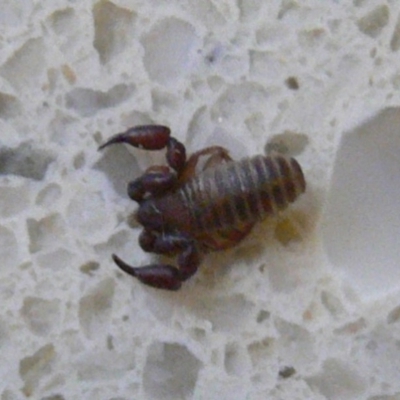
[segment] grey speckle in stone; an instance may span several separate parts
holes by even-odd
[[[15,148],[8,148],[6,147],[0,148],[0,175],[16,175],[35,180],[42,180],[44,177],[49,165],[54,159],[50,152],[36,147],[31,143],[23,143]]]
[[[144,381],[143,382],[145,392],[149,398],[153,399],[174,400],[178,398],[189,398],[193,393],[196,382],[198,378],[198,374],[201,367],[201,363],[186,347],[176,343],[154,343],[149,347],[146,363],[143,372]]]
[[[132,96],[135,90],[135,85],[130,85],[120,84],[115,86],[106,92],[99,91],[95,91],[91,89],[79,88],[72,89],[72,91],[66,94],[66,107],[72,109],[82,116],[90,116],[96,114],[99,109],[103,109],[113,107],[126,100]]]

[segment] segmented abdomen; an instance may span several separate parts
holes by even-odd
[[[254,222],[284,209],[301,194],[305,191],[306,184],[301,168],[296,160],[279,155],[265,157],[261,155],[235,162],[222,163],[216,167],[206,170],[187,182],[180,190],[183,201],[191,216],[193,228],[199,231],[204,231],[218,229],[230,226],[238,226],[244,222]]]

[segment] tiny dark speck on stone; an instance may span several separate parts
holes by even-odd
[[[212,64],[222,57],[222,53],[223,51],[222,46],[217,46],[209,52],[205,57],[206,61],[210,64]]]
[[[284,379],[286,379],[290,377],[296,373],[296,372],[295,368],[288,366],[284,366],[279,372],[279,376]]]
[[[42,398],[42,400],[65,400],[65,399],[62,395],[58,394],[54,395],[53,395],[46,397]]]
[[[297,79],[298,78],[292,77],[288,77],[285,82],[288,88],[292,90],[298,90],[299,88],[299,83]]]
[[[92,275],[94,272],[100,268],[100,264],[98,262],[92,261],[88,261],[87,263],[83,264],[80,268],[81,272],[86,274],[88,275]]]

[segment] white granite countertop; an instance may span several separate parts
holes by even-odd
[[[100,399],[111,400],[324,400],[400,400],[400,1],[390,0],[155,0],[75,1],[0,0],[0,301],[0,400],[85,400]],[[117,269],[110,256],[113,252],[137,267],[157,258],[138,247],[140,228],[131,217],[137,206],[126,195],[126,184],[165,155],[129,149],[122,144],[98,153],[97,147],[111,136],[132,126],[153,123],[167,125],[190,152],[215,144],[227,147],[234,158],[277,150],[296,157],[305,172],[308,191],[286,212],[259,224],[238,247],[206,256],[200,271],[176,293],[149,288]]]

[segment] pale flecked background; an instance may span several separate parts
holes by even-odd
[[[0,0],[0,302],[0,399],[68,400],[72,399],[337,400],[400,400],[400,206],[399,197],[400,151],[400,4],[399,0],[275,0],[176,0],[64,1]],[[117,146],[99,154],[96,147],[113,134],[135,124],[166,123],[191,152],[212,143],[226,145],[236,157],[277,149],[295,156],[303,166],[308,183],[307,193],[282,217],[261,223],[240,247],[207,257],[201,270],[177,293],[155,291],[120,273],[109,257],[113,251],[134,265],[144,265],[154,258],[137,247],[139,228],[129,218],[136,206],[125,195],[125,184],[161,156]]]

